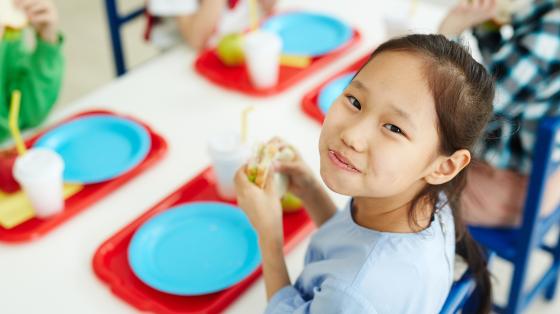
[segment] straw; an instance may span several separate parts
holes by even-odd
[[[258,26],[258,18],[257,5],[256,1],[258,0],[249,0],[248,2],[249,6],[250,22],[250,29],[254,31],[255,30],[257,30]]]
[[[9,118],[9,125],[12,136],[15,142],[18,153],[22,155],[26,153],[26,148],[24,143],[21,137],[18,124],[19,118],[18,119],[20,109],[21,93],[19,90],[14,90],[12,93],[10,109]]]
[[[248,127],[248,116],[250,112],[254,110],[254,106],[248,106],[242,111],[241,122],[241,139],[242,143],[246,143],[247,139]]]

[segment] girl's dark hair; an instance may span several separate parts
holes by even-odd
[[[416,55],[425,60],[424,70],[435,104],[438,121],[438,130],[440,142],[440,153],[450,155],[461,149],[472,150],[492,114],[492,106],[494,95],[494,81],[482,65],[475,61],[465,48],[441,35],[422,35],[416,34],[390,40],[379,46],[371,56],[370,60],[381,53],[392,52],[404,52]],[[416,223],[415,209],[420,201],[428,200],[435,208],[441,192],[445,193],[449,204],[453,211],[456,234],[456,252],[464,258],[475,279],[479,296],[477,313],[489,313],[492,307],[490,278],[484,253],[478,244],[473,240],[461,218],[461,194],[466,184],[466,168],[451,180],[443,185],[428,185],[413,199],[409,213],[410,221]]]

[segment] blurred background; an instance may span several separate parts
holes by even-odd
[[[104,1],[89,1],[53,0],[59,12],[60,25],[65,37],[64,51],[67,64],[62,93],[57,104],[57,109],[110,81],[114,78],[114,74],[107,20],[105,12]],[[152,45],[145,42],[143,38],[145,19],[136,19],[125,25],[122,37],[124,45],[125,57],[131,69],[157,55],[159,51]],[[120,9],[125,12],[144,4],[144,0],[119,1]],[[450,0],[422,0],[425,2],[448,5],[456,1]]]

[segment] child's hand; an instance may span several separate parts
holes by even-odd
[[[269,172],[264,188],[265,189],[261,189],[253,183],[249,181],[245,171],[246,165],[237,171],[235,178],[235,183],[238,205],[247,215],[251,223],[261,238],[265,238],[275,241],[282,241],[283,237],[282,224],[282,209],[280,201],[280,196],[276,194],[276,190],[273,183],[273,171]]]
[[[317,187],[318,183],[312,173],[308,165],[304,162],[299,153],[294,147],[291,147],[296,156],[292,161],[278,161],[275,165],[275,170],[283,174],[287,177],[289,182],[288,191],[300,198],[304,200],[304,196],[308,196],[313,189]],[[281,139],[275,138],[275,140],[279,140],[283,142]]]
[[[450,11],[439,26],[439,33],[449,37],[458,36],[464,31],[470,28],[478,25],[493,18],[496,14],[497,8],[497,0],[462,0]]]
[[[50,43],[57,43],[57,32],[58,16],[57,11],[53,3],[49,0],[14,0],[15,4],[24,11],[28,18],[30,23],[35,29],[42,39]]]

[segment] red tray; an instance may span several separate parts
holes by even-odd
[[[369,53],[362,57],[354,63],[337,73],[328,78],[328,79],[310,91],[302,98],[301,107],[304,112],[312,118],[321,124],[323,123],[325,117],[318,105],[318,98],[319,94],[324,87],[329,83],[335,79],[342,75],[350,72],[359,70],[364,63],[369,59],[371,53]]]
[[[36,239],[46,234],[66,221],[82,211],[89,206],[103,198],[145,170],[152,166],[164,156],[167,150],[167,143],[162,137],[153,131],[150,127],[134,118],[103,110],[97,110],[84,112],[73,116],[60,122],[36,135],[25,143],[28,147],[32,146],[35,141],[43,134],[50,129],[80,117],[96,114],[104,114],[122,117],[136,121],[145,127],[149,132],[151,139],[151,147],[149,152],[145,159],[138,165],[126,173],[119,177],[105,182],[93,184],[85,185],[82,190],[66,200],[65,205],[65,209],[62,213],[50,218],[45,219],[33,218],[11,229],[6,229],[0,226],[0,242],[22,242]]]
[[[353,30],[353,36],[348,42],[339,48],[325,55],[313,58],[310,65],[304,68],[299,68],[284,66],[280,66],[278,85],[267,89],[257,89],[252,86],[248,74],[244,65],[230,67],[223,64],[218,58],[215,49],[207,50],[201,53],[195,62],[194,66],[197,71],[212,82],[224,88],[237,91],[246,94],[254,96],[270,96],[281,92],[321,69],[346,52],[358,44],[361,39],[361,35],[358,30]]]
[[[222,311],[231,303],[261,275],[261,266],[245,279],[234,286],[216,293],[199,296],[177,296],[157,291],[141,282],[133,273],[129,266],[127,255],[129,243],[136,230],[146,221],[155,215],[181,203],[197,201],[223,201],[217,196],[212,170],[208,168],[125,227],[103,243],[98,249],[93,259],[93,268],[100,279],[110,286],[113,293],[140,310],[166,314],[179,313],[217,313]],[[304,209],[300,211],[284,215],[285,252],[289,250],[313,230],[314,226]]]

